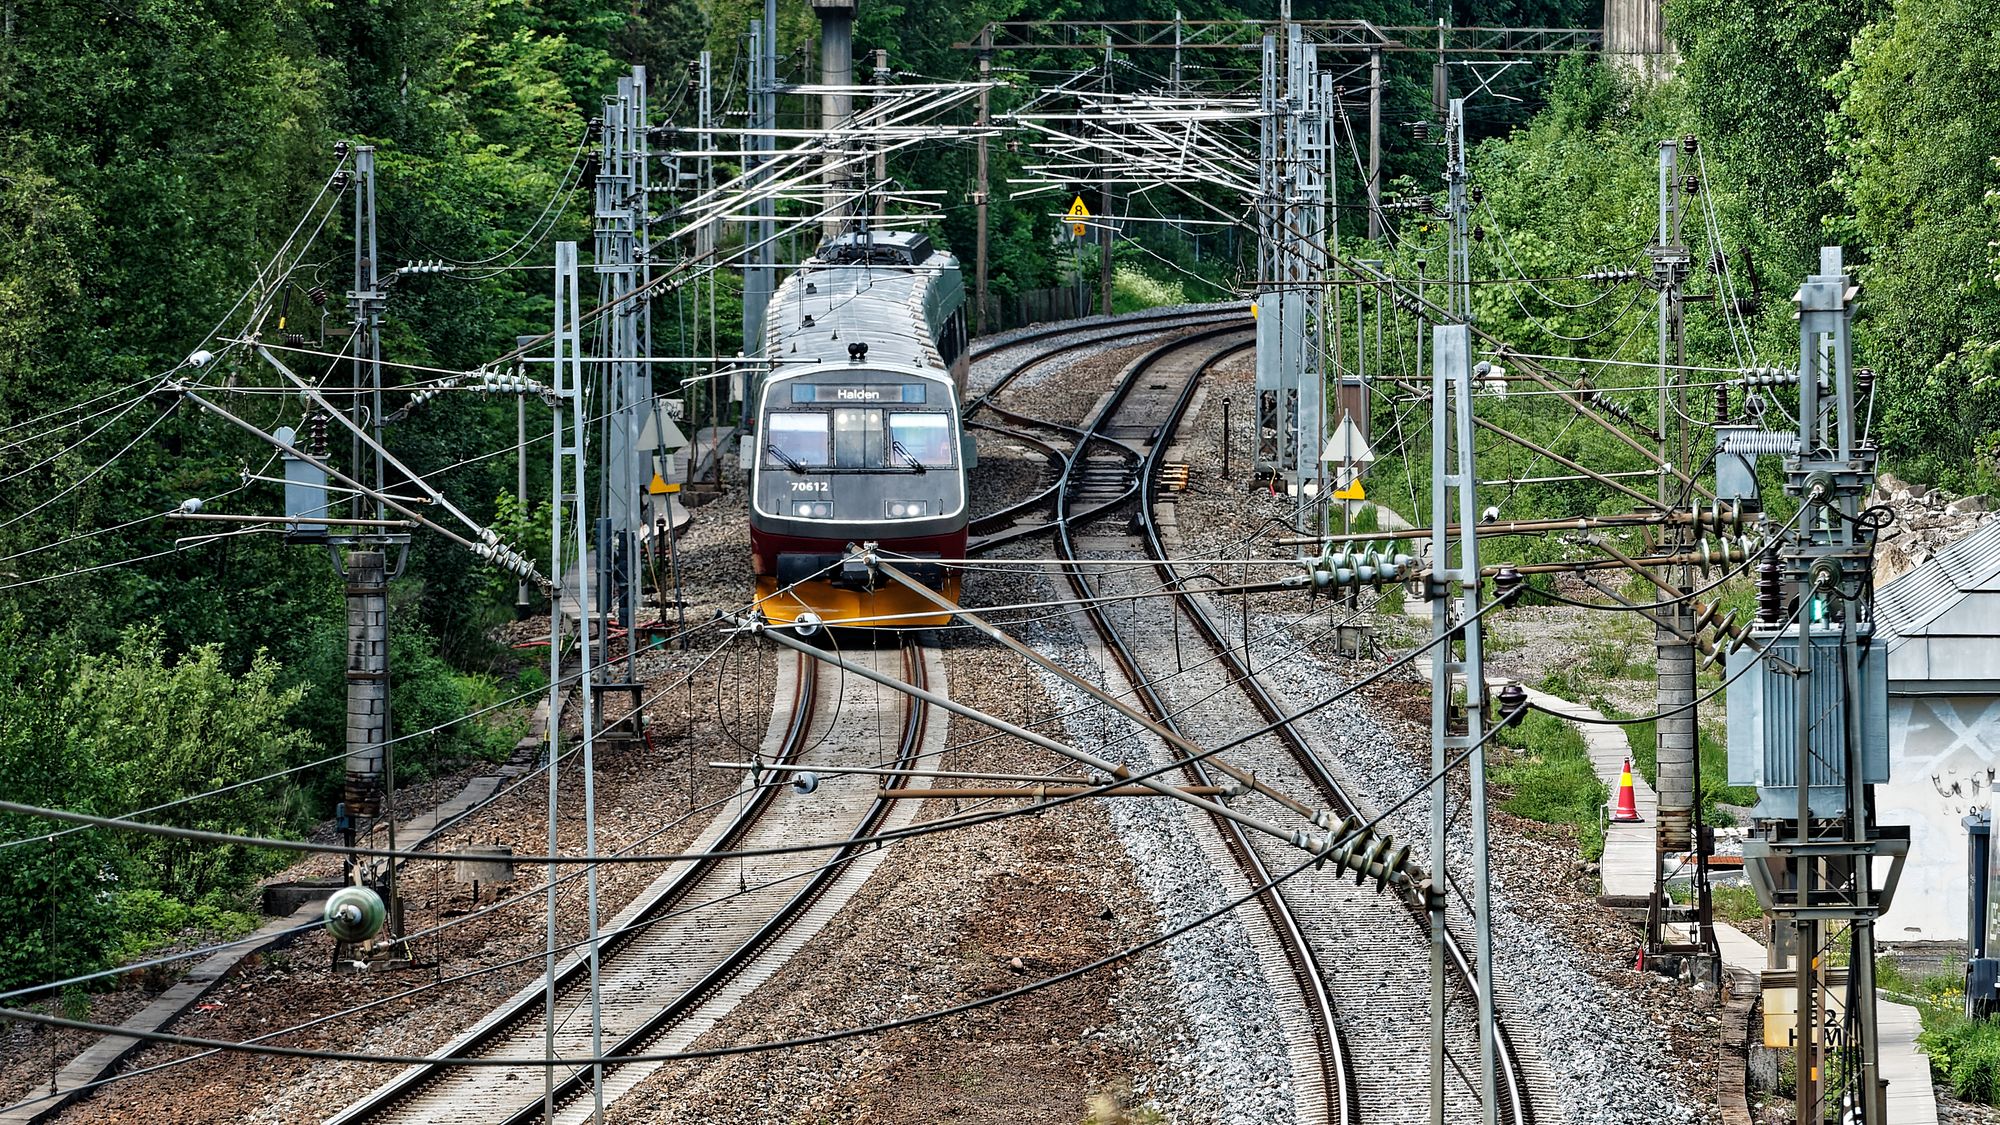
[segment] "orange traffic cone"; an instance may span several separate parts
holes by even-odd
[[[1630,761],[1628,757],[1624,762],[1620,780],[1616,806],[1611,818],[1615,823],[1640,823],[1644,821],[1636,809],[1636,799]]]

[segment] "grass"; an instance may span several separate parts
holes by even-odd
[[[155,890],[137,890],[120,893],[117,898],[123,928],[112,951],[112,960],[121,963],[136,961],[158,951],[188,941],[191,936],[229,940],[257,929],[259,916],[215,893],[192,905]]]
[[[1614,639],[1589,642],[1580,659],[1546,673],[1540,685],[1541,690],[1572,701],[1581,701],[1590,689],[1590,685],[1612,679],[1652,679],[1656,675],[1654,665],[1649,662],[1633,662],[1628,659],[1626,646]]]
[[[1877,987],[1902,999],[1915,1001],[1923,1023],[1918,1044],[1929,1057],[1934,1077],[1961,1099],[1989,1105],[2000,1104],[2000,1019],[1972,1019],[1964,1013],[1963,981],[1957,974],[1940,973],[1913,980],[1889,959],[1877,959]]]
[[[1545,713],[1531,712],[1518,727],[1504,729],[1496,741],[1513,752],[1498,756],[1489,769],[1489,780],[1513,792],[1500,803],[1505,811],[1530,820],[1576,826],[1583,858],[1593,861],[1601,857],[1603,846],[1602,811],[1608,798],[1608,787],[1595,775],[1584,739],[1570,723]]]
[[[1749,885],[1727,884],[1711,887],[1711,897],[1716,917],[1720,920],[1738,926],[1759,920],[1763,917],[1763,912],[1753,889]]]

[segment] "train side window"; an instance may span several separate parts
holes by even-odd
[[[909,452],[921,464],[932,467],[946,467],[952,464],[952,443],[948,416],[942,413],[898,413],[889,414],[889,430],[891,438]],[[891,458],[892,467],[898,463],[897,459]]]
[[[885,465],[886,447],[883,413],[881,409],[841,408],[833,411],[833,462],[836,468],[855,469],[876,469]]]
[[[780,452],[800,466],[826,466],[829,462],[830,443],[829,416],[822,411],[783,411],[770,413],[767,418],[767,446],[763,463],[768,467],[785,467],[784,459],[776,455]]]
[[[953,313],[942,327],[937,345],[941,360],[946,367],[950,367],[962,352],[966,342],[963,308]]]

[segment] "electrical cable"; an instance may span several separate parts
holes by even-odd
[[[111,389],[87,399],[48,411],[39,415],[0,427],[0,436],[97,404],[106,399],[121,395],[135,388],[155,383],[160,376],[146,375],[120,387]],[[0,451],[9,450],[34,439],[28,438],[15,441],[0,447]]]
[[[1615,288],[1607,289],[1589,301],[1577,303],[1564,302],[1543,290],[1533,280],[1526,277],[1526,271],[1519,263],[1504,232],[1504,225],[1500,222],[1489,204],[1482,203],[1480,207],[1500,243],[1508,261],[1513,266],[1516,273],[1522,275],[1518,280],[1527,286],[1530,291],[1547,303],[1569,311],[1575,311],[1592,307],[1606,299],[1616,292]],[[1634,292],[1634,304],[1645,291],[1642,286]],[[1523,313],[1540,323],[1526,308],[1525,304],[1521,304]],[[1519,292],[1515,290],[1515,300],[1520,303]],[[1590,337],[1576,338],[1564,336],[1563,339],[1586,339]]]
[[[1767,659],[1777,659],[1769,655],[1771,645],[1756,649],[1755,657],[1734,673],[1727,676],[1708,692],[1684,704],[1649,715],[1622,718],[1588,717],[1555,710],[1530,701],[1529,707],[1572,722],[1595,725],[1626,726],[1654,722],[1660,719],[1688,712],[1713,699],[1738,679]],[[1786,621],[1779,625],[1780,632],[1796,622],[1803,607],[1802,601]]]
[[[252,779],[109,818],[121,822],[269,781],[338,761],[347,755],[343,751],[328,756]],[[388,740],[387,745],[429,736],[458,724],[546,692],[546,687],[531,690],[421,730],[398,735]],[[77,825],[60,831],[0,841],[0,850],[25,844],[48,842],[74,833],[91,830],[96,825]],[[528,778],[538,775],[545,766],[536,769],[476,807],[465,811],[436,828],[440,832],[506,795]],[[721,650],[720,645],[678,680],[648,697],[646,702],[652,701],[690,679]],[[689,636],[717,626],[715,621],[698,623],[687,631]],[[580,673],[563,677],[558,683],[572,683],[582,678]]]
[[[89,482],[114,464],[172,414],[174,409],[172,404],[150,421],[140,432],[110,457],[100,462],[57,493],[40,503],[5,520],[0,520],[0,529],[12,526],[20,521],[45,509]]]
[[[143,834],[311,854],[329,854],[355,857],[442,861],[481,858],[468,853],[394,850],[296,841],[115,820],[82,813],[0,800],[0,812],[40,817],[63,822],[112,827]],[[690,853],[615,857],[516,855],[513,862],[527,864],[573,864],[602,863],[654,864],[696,859],[743,858],[825,850],[846,845],[838,840]],[[1207,750],[1197,760],[1230,750],[1321,710],[1400,669],[1448,637],[1434,637],[1361,679],[1296,711]],[[1125,779],[1122,784],[1180,767],[1183,762],[1170,762],[1154,770]],[[1498,601],[1489,603],[1460,625],[1469,624],[1499,607]],[[1081,793],[1073,797],[1052,797],[1040,807],[1048,807],[1093,794]],[[885,841],[920,832],[906,829],[876,837]]]
[[[998,993],[936,1010],[872,1024],[783,1040],[676,1052],[595,1057],[485,1058],[368,1054],[266,1045],[122,1028],[1,1007],[0,1018],[191,1047],[305,1059],[410,1065],[483,1067],[622,1064],[677,1061],[789,1050],[887,1032],[984,1008],[1085,975],[1156,947],[1225,916],[1325,860],[1323,856],[1309,855],[1305,860],[1210,911],[1159,934],[1072,969]],[[1417,787],[1413,788],[1368,821],[1352,829],[1339,843],[1357,840],[1485,746],[1504,727],[1498,723]],[[1179,769],[1185,762],[1169,762],[1160,769]]]
[[[123,403],[112,405],[4,446],[0,446],[1,454],[35,443],[113,411],[118,411],[118,415],[84,437],[68,445],[41,461],[0,477],[1,484],[45,466],[62,456],[83,446],[120,420],[150,396],[149,390]]]
[[[124,821],[166,810],[333,763],[347,756],[346,750],[316,760],[146,808],[116,815],[110,819]],[[550,687],[539,687],[422,729],[388,738],[382,745],[388,746],[433,735],[457,725],[548,692]],[[442,832],[514,791],[527,779],[538,775],[547,767],[544,763],[480,803],[435,826],[433,832]],[[0,850],[31,843],[43,843],[90,829],[94,826],[78,825],[54,832],[0,841]],[[689,680],[720,650],[720,646],[699,661],[683,677],[647,698],[648,703]],[[716,621],[697,623],[684,634],[669,635],[669,641],[716,627]],[[556,684],[572,684],[582,679],[582,672],[563,676]]]

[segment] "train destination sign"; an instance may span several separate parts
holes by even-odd
[[[877,402],[924,403],[927,399],[927,389],[923,383],[889,384],[808,384],[794,384],[792,395],[792,403],[873,403]]]

